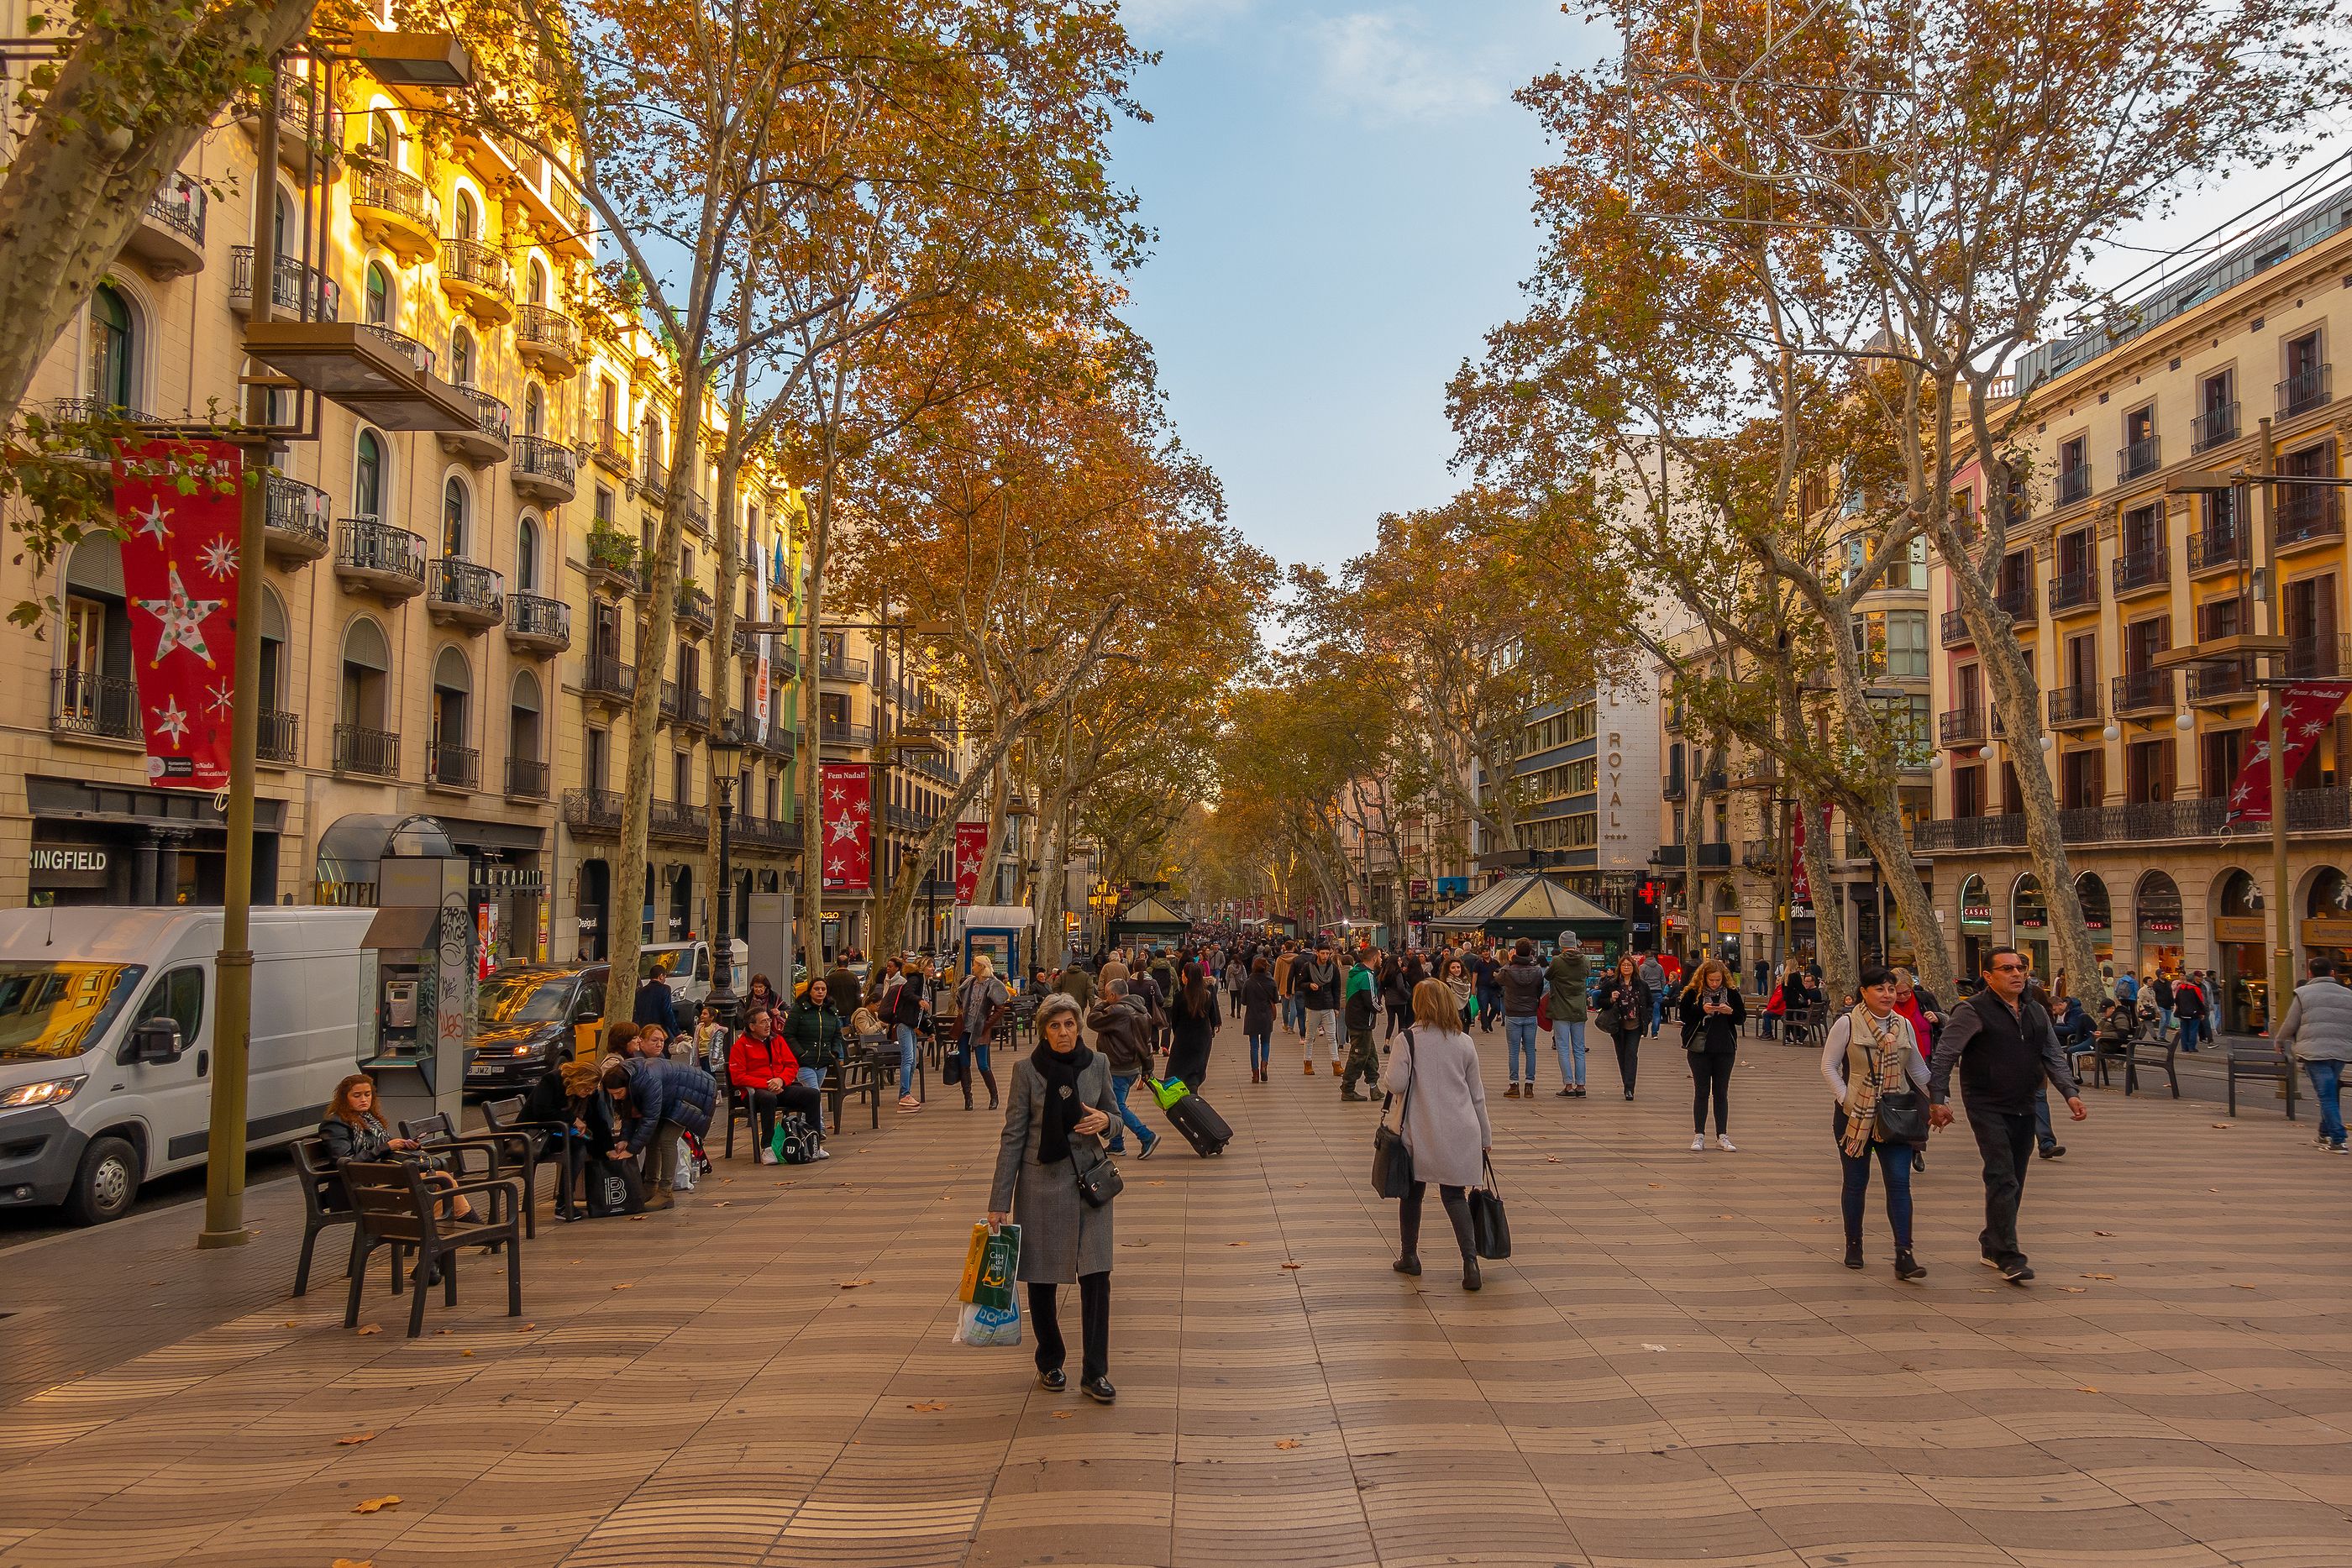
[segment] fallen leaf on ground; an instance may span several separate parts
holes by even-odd
[[[2215,1130],[2231,1130],[2232,1124],[2226,1123],[2217,1123],[2209,1124]]]
[[[873,1284],[874,1281],[870,1279],[860,1279],[840,1282],[839,1287],[843,1291],[852,1290]]]
[[[1246,1248],[1251,1244],[1246,1240],[1237,1240],[1226,1244],[1231,1248]]]
[[[535,1322],[527,1322],[519,1325],[519,1331],[530,1331],[535,1329]]]
[[[1160,1186],[1166,1185],[1164,1180],[1157,1179],[1148,1181],[1145,1185],[1151,1186]]]
[[[2112,1281],[2116,1279],[2115,1275],[2108,1273],[2085,1273],[2081,1276],[2082,1278],[2097,1281]]]
[[[934,1412],[944,1411],[948,1406],[944,1402],[935,1401],[926,1401],[908,1404],[908,1408],[919,1412]]]
[[[2059,1286],[2060,1291],[2068,1293],[2085,1293],[2085,1287]]]
[[[1301,1269],[1303,1265],[1297,1261],[1286,1261],[1281,1266],[1284,1270],[1294,1270]]]
[[[337,1439],[338,1446],[357,1446],[373,1440],[378,1435],[371,1430],[344,1437]]]
[[[369,1323],[361,1326],[355,1331],[358,1335],[378,1334],[382,1333],[381,1325],[377,1323]]]
[[[465,1349],[460,1352],[461,1356],[466,1357],[473,1357],[477,1353],[471,1349]]]
[[[2249,1291],[2252,1291],[2257,1288],[2250,1284],[2237,1283],[2233,1282],[2231,1288]]]
[[[1559,1163],[1559,1156],[1555,1155],[1546,1155],[1547,1163]]]
[[[2079,1386],[2077,1392],[2095,1395],[2101,1392],[2097,1387],[2087,1385]]]
[[[353,1512],[363,1514],[372,1514],[398,1505],[402,1500],[398,1495],[387,1495],[383,1497],[364,1500],[354,1508]]]
[[[631,1222],[645,1222],[647,1217],[643,1215],[634,1215],[626,1217]]]
[[[1052,1413],[1052,1418],[1058,1420],[1067,1420],[1074,1417],[1075,1412],[1066,1410]]]
[[[451,1329],[446,1327],[436,1329],[435,1332],[436,1335],[447,1335],[453,1333]]]
[[[731,1207],[730,1200],[715,1200],[711,1207]]]
[[[2095,1230],[2093,1234],[2096,1237],[2107,1238],[2115,1236],[2116,1233],[2105,1230]]]
[[[615,1291],[621,1291],[633,1288],[633,1282],[614,1283],[611,1288]]]
[[[289,1320],[285,1322],[282,1325],[286,1328],[291,1329],[299,1326],[297,1322]]]
[[[331,1563],[331,1568],[373,1568],[373,1560],[355,1560],[345,1558],[337,1558]]]
[[[1285,1450],[1299,1448],[1302,1445],[1302,1440],[1292,1438],[1286,1438],[1276,1441],[1275,1448]]]
[[[1656,1182],[1647,1184],[1650,1190],[1663,1190],[1664,1185]]]

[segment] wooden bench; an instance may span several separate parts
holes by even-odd
[[[405,1160],[377,1163],[347,1162],[341,1170],[359,1222],[344,1326],[356,1328],[364,1285],[366,1260],[378,1244],[394,1247],[394,1291],[399,1293],[402,1253],[413,1249],[416,1259],[409,1281],[414,1287],[407,1338],[420,1335],[428,1287],[437,1274],[444,1290],[444,1306],[457,1305],[457,1254],[467,1246],[498,1246],[506,1253],[509,1317],[521,1314],[520,1184],[511,1178],[457,1183],[453,1188],[428,1185],[419,1163]],[[441,1202],[460,1194],[481,1197],[489,1206],[489,1217],[457,1220],[440,1214]]]
[[[2227,1047],[2225,1069],[2229,1113],[2233,1117],[2238,1113],[2238,1084],[2241,1079],[2279,1083],[2288,1120],[2297,1120],[2294,1096],[2292,1088],[2294,1064],[2274,1043],[2265,1040],[2254,1045]]]

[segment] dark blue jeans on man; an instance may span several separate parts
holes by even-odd
[[[1159,1137],[1129,1107],[1129,1095],[1139,1074],[1113,1074],[1112,1082],[1121,1125],[1108,1146],[1110,1154],[1125,1153],[1125,1132],[1131,1129],[1148,1150]]]
[[[2319,1137],[2335,1149],[2340,1151],[2347,1147],[2347,1134],[2341,1113],[2340,1092],[2345,1061],[2334,1060],[2311,1060],[2303,1064],[2312,1082],[2319,1109]]]

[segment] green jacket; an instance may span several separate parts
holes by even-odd
[[[1546,977],[1549,990],[1549,1013],[1556,1021],[1582,1022],[1587,1020],[1589,965],[1580,948],[1570,947],[1561,949],[1548,967]]]
[[[796,1001],[785,1021],[782,1033],[801,1065],[807,1068],[829,1068],[843,1060],[844,1022],[841,1016],[828,1005],[811,1004],[805,997]]]
[[[1056,989],[1076,1000],[1083,1012],[1090,1003],[1095,989],[1093,977],[1073,962],[1063,969],[1056,984]]]

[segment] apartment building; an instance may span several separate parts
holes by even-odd
[[[1660,786],[1660,729],[1654,712],[1655,686],[1645,681],[1580,690],[1534,708],[1516,736],[1510,767],[1517,800],[1513,843],[1487,843],[1482,831],[1478,864],[1492,874],[1516,869],[1543,869],[1611,911],[1635,917],[1634,900],[1657,843],[1663,797]]]
[[[659,936],[709,921],[708,684],[756,663],[750,640],[710,650],[709,475],[668,476],[657,462],[679,412],[663,354],[636,322],[599,319],[589,286],[596,243],[583,202],[542,159],[463,129],[428,137],[419,94],[347,64],[331,75],[299,65],[276,84],[281,128],[275,167],[263,168],[256,107],[226,113],[155,196],[123,256],[41,369],[32,398],[56,411],[188,424],[238,405],[242,376],[269,365],[247,326],[257,287],[267,287],[280,338],[354,323],[341,353],[368,360],[390,395],[320,402],[316,437],[284,446],[268,484],[263,611],[255,897],[271,902],[371,903],[385,856],[452,853],[470,860],[479,924],[494,958],[597,956],[607,940],[628,697],[639,679],[660,679],[666,757],[656,771],[656,858],[643,925]],[[54,600],[38,627],[0,631],[19,676],[0,697],[0,903],[212,903],[223,896],[225,824],[214,798],[149,787],[118,548],[100,536],[37,575],[18,561],[0,568],[10,600]],[[741,885],[774,884],[793,847],[790,727],[743,752],[735,842]],[[646,650],[636,629],[652,509],[679,482],[698,498],[673,645]],[[758,548],[773,551],[785,497],[764,475],[751,485],[742,521]],[[250,246],[260,203],[279,256],[269,279],[257,278]],[[771,664],[778,713],[792,713],[788,655]],[[790,581],[762,618],[789,616]]]
[[[2225,799],[2252,741],[2264,697],[2248,662],[2165,667],[2161,653],[2255,630],[2284,634],[2290,674],[2302,680],[2352,675],[2344,605],[2348,561],[2340,490],[2273,486],[2267,541],[2257,507],[2171,488],[2183,472],[2250,468],[2294,476],[2336,476],[2352,411],[2332,387],[2331,351],[2352,332],[2352,181],[2320,192],[2218,257],[2183,270],[2132,304],[2125,329],[2093,332],[2033,350],[2019,364],[2016,383],[2029,402],[2021,434],[2035,462],[2031,516],[2002,566],[1998,591],[2042,688],[2046,747],[2074,872],[2096,947],[2119,966],[2168,973],[2186,966],[2220,972],[2223,1027],[2248,1032],[2268,1027],[2268,900],[2292,899],[2299,958],[2324,949],[2352,959],[2352,795],[2347,795],[2346,720],[2338,717],[2289,782],[2289,885],[2273,888],[2267,828],[2228,832]],[[2012,941],[2050,970],[2045,891],[2028,864],[2010,740],[1993,716],[1979,657],[1937,563],[1928,591],[1941,613],[1933,686],[1941,758],[1932,821],[1918,825],[1914,844],[1933,858],[1936,901],[1957,958],[1971,971],[1987,945]],[[2282,624],[2272,626],[2253,577],[2274,548]],[[1981,481],[1971,468],[1961,476],[1980,502]]]

